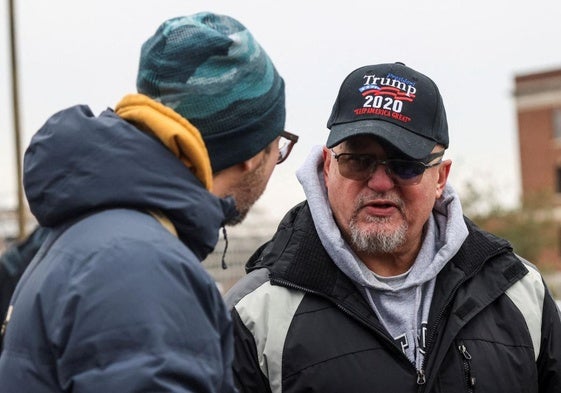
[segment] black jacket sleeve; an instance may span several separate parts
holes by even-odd
[[[542,337],[540,354],[537,361],[539,377],[539,392],[554,392],[561,391],[561,312],[550,294],[546,292],[543,308],[542,321]]]

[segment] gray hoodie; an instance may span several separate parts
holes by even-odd
[[[463,215],[459,197],[450,185],[446,186],[442,196],[438,199],[426,225],[425,236],[422,246],[412,267],[406,273],[392,277],[381,277],[369,270],[344,240],[333,217],[322,172],[323,163],[321,146],[315,146],[301,168],[297,172],[297,177],[303,187],[319,237],[324,247],[339,269],[351,279],[361,291],[382,323],[410,360],[420,369],[423,361],[427,322],[436,276],[445,265],[457,252],[468,234]]]

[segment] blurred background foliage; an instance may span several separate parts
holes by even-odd
[[[462,189],[461,198],[465,215],[482,228],[494,234],[510,241],[516,253],[533,263],[546,273],[561,268],[553,261],[557,259],[558,250],[557,241],[558,228],[554,219],[553,194],[546,192],[539,192],[527,197],[516,207],[505,207],[499,201],[500,191],[489,186],[482,189],[481,185],[476,186],[472,183],[466,183]]]

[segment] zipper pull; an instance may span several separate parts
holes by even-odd
[[[7,311],[6,317],[1,327],[0,334],[1,337],[3,337],[5,333],[7,326],[11,317],[11,316],[13,309],[13,305],[10,305]]]
[[[426,378],[424,370],[420,369],[418,370],[417,371],[417,384],[420,385],[424,385],[426,382]]]
[[[458,346],[458,348],[463,357],[467,360],[471,360],[472,358],[464,344],[462,344]]]
[[[468,386],[471,388],[475,387],[476,383],[476,378],[473,374],[472,370],[471,365],[472,356],[471,355],[467,350],[466,346],[462,343],[458,346],[458,349],[465,360],[464,363],[464,367],[467,374],[467,376],[466,374]]]

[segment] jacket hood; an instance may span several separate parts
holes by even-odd
[[[316,229],[324,247],[335,263],[344,273],[361,286],[391,291],[400,290],[409,287],[413,287],[434,279],[442,267],[453,257],[460,247],[468,234],[458,196],[450,185],[447,185],[443,196],[435,203],[435,207],[428,221],[423,245],[413,267],[402,284],[397,287],[392,286],[380,281],[359,259],[348,244],[344,240],[336,223],[329,205],[326,186],[323,179],[322,170],[323,162],[321,146],[314,146],[305,162],[297,171],[297,177],[303,188],[310,207]]]
[[[54,226],[92,211],[118,207],[146,210],[159,210],[170,219],[176,228],[179,238],[201,258],[214,248],[218,238],[218,230],[226,219],[237,214],[232,198],[220,199],[209,193],[202,184],[182,162],[158,140],[117,116],[110,108],[96,118],[88,106],[78,105],[61,111],[52,116],[33,137],[25,153],[23,182],[30,209],[42,226]]]

